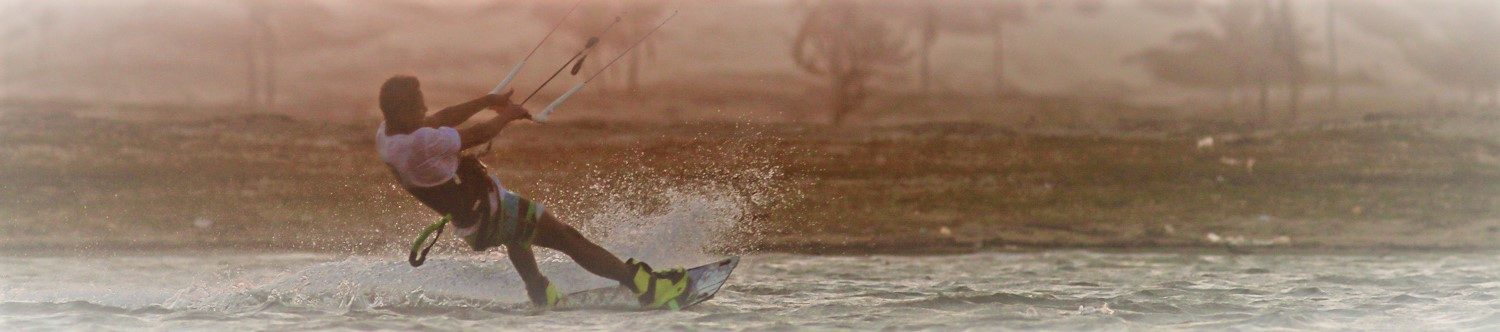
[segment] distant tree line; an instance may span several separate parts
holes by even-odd
[[[841,125],[864,108],[875,84],[893,85],[908,76],[916,77],[914,90],[926,95],[942,88],[933,60],[935,50],[950,37],[989,39],[989,52],[968,55],[988,67],[990,94],[1000,102],[1023,94],[1007,73],[1008,34],[1051,11],[1088,16],[1112,11],[1114,6],[1133,5],[1166,19],[1196,19],[1208,24],[1176,32],[1165,45],[1149,45],[1122,60],[1168,84],[1218,93],[1225,108],[1253,115],[1263,123],[1293,122],[1307,115],[1309,90],[1326,87],[1326,110],[1339,110],[1347,87],[1380,85],[1380,74],[1341,63],[1340,37],[1355,31],[1374,37],[1398,50],[1407,64],[1436,84],[1466,94],[1465,105],[1500,104],[1500,1],[1478,0],[959,0],[945,1],[795,0],[789,11],[800,16],[787,53],[797,69],[821,81],[831,122]],[[144,2],[131,12],[144,13],[106,22],[132,34],[187,44],[209,44],[228,61],[243,62],[244,108],[259,111],[279,111],[288,80],[288,59],[375,43],[406,26],[435,22],[462,22],[517,9],[515,2],[498,0],[463,7],[408,0],[361,0],[358,7],[385,15],[375,20],[350,20],[325,1],[226,0],[236,12],[210,20],[193,20],[204,27],[152,22],[198,12],[171,12],[185,3]],[[0,3],[0,80],[0,97],[12,97],[20,82],[47,82],[48,62],[72,45],[62,44],[58,35],[73,19],[60,2],[17,1]],[[618,54],[673,6],[673,0],[588,1],[558,34],[578,44],[600,32],[615,14],[626,18],[605,37],[588,67],[600,66],[606,55]],[[650,39],[612,70],[609,80],[627,91],[636,91],[662,40],[672,37],[670,28]],[[556,22],[569,2],[550,2],[524,8],[541,22]],[[436,52],[421,59],[430,63],[472,61],[477,55]],[[138,39],[105,40],[89,47],[110,50]],[[225,73],[230,80],[238,79],[239,73]],[[1321,51],[1327,58],[1312,58]]]
[[[1340,69],[1339,28],[1341,21],[1401,49],[1409,65],[1440,85],[1467,90],[1469,95],[1467,105],[1477,106],[1481,95],[1489,95],[1492,105],[1500,99],[1500,2],[1484,0],[1396,0],[1384,1],[1324,0],[1323,28],[1326,33],[1322,40],[1315,40],[1299,22],[1298,4],[1307,2],[1290,0],[1139,0],[1142,6],[1169,17],[1181,18],[1206,15],[1214,25],[1175,34],[1170,45],[1152,47],[1126,60],[1143,66],[1161,80],[1186,87],[1213,88],[1224,91],[1226,106],[1242,110],[1249,98],[1243,98],[1245,90],[1253,90],[1255,103],[1263,122],[1271,122],[1273,117],[1269,101],[1273,85],[1283,85],[1287,92],[1285,122],[1295,122],[1302,115],[1305,84],[1319,82],[1328,86],[1327,110],[1339,110],[1344,86],[1350,83],[1367,85],[1380,83],[1373,73]],[[1309,57],[1314,46],[1322,46],[1327,56],[1320,69]],[[1400,11],[1403,6],[1423,7],[1427,10]]]
[[[1142,67],[1162,82],[1190,88],[1221,90],[1225,108],[1247,111],[1253,109],[1262,123],[1294,123],[1304,116],[1306,92],[1310,83],[1327,86],[1326,110],[1339,110],[1346,85],[1378,85],[1376,73],[1340,68],[1339,26],[1349,26],[1381,38],[1402,50],[1408,63],[1438,84],[1468,91],[1468,105],[1476,105],[1486,95],[1492,104],[1500,104],[1500,1],[1476,0],[1393,0],[1387,1],[1321,0],[1324,36],[1314,37],[1305,23],[1307,2],[1296,0],[1135,0],[1136,6],[1173,19],[1206,18],[1210,25],[1177,32],[1168,44],[1151,46],[1123,60]],[[827,80],[833,124],[841,123],[869,97],[868,86],[873,81],[894,77],[915,57],[920,92],[931,93],[935,81],[930,60],[935,44],[946,34],[987,35],[992,39],[991,65],[994,94],[1002,99],[1018,92],[1006,81],[1006,28],[1026,22],[1031,14],[1066,7],[1083,16],[1109,10],[1105,1],[986,0],[927,2],[902,2],[867,0],[800,0],[793,9],[805,16],[793,44],[792,55],[801,70]],[[1272,91],[1285,91],[1284,114],[1276,116]],[[1321,61],[1310,58],[1320,47],[1327,57]],[[1401,11],[1402,6],[1424,7],[1431,10]]]
[[[911,2],[866,0],[799,0],[793,10],[804,15],[793,41],[791,56],[801,70],[824,79],[828,82],[829,104],[832,123],[841,125],[850,114],[860,108],[869,96],[869,86],[873,81],[886,80],[899,76],[901,69],[909,67],[912,59],[918,60],[917,74],[921,93],[931,93],[935,82],[931,64],[932,50],[942,34],[988,35],[992,41],[990,57],[993,94],[1002,99],[1017,93],[1006,81],[1006,27],[1025,22],[1030,13],[1068,7],[1079,13],[1092,15],[1104,10],[1104,0],[980,0],[927,2],[915,1]],[[912,50],[913,39],[917,46]]]

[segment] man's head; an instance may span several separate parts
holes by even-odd
[[[379,97],[380,107],[385,120],[390,128],[409,128],[414,129],[419,127],[425,116],[426,108],[418,79],[412,76],[398,75],[387,80],[382,86]]]

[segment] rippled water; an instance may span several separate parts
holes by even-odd
[[[1406,253],[1387,255],[1234,255],[1215,253],[1109,253],[1058,251],[937,256],[834,257],[776,254],[746,256],[735,276],[715,300],[685,312],[588,310],[534,314],[514,304],[523,301],[517,278],[503,258],[484,256],[441,256],[413,270],[398,255],[345,257],[320,254],[137,254],[133,255],[0,258],[0,330],[33,329],[79,330],[153,328],[201,330],[307,328],[430,330],[475,329],[565,329],[628,330],[671,328],[706,329],[1085,329],[1307,329],[1500,328],[1500,265],[1493,254]],[[568,290],[609,284],[558,259],[543,262],[544,270]]]

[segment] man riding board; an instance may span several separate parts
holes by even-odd
[[[401,186],[420,201],[452,222],[455,231],[473,250],[480,251],[503,246],[524,283],[529,300],[539,308],[552,308],[562,299],[562,295],[539,270],[532,249],[533,245],[561,251],[590,273],[616,281],[634,292],[642,305],[648,308],[678,308],[686,291],[687,280],[682,269],[655,271],[645,263],[633,259],[623,262],[614,255],[584,237],[574,228],[559,221],[539,203],[531,201],[505,189],[497,177],[491,175],[476,156],[463,154],[464,150],[486,143],[512,122],[531,119],[530,111],[510,101],[511,91],[499,95],[491,94],[429,114],[417,78],[409,76],[396,76],[387,80],[380,89],[379,102],[384,119],[377,132],[376,146],[382,160],[392,171]],[[455,128],[483,109],[493,109],[496,113],[495,118],[461,129]]]

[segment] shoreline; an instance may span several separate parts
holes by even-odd
[[[1456,251],[1500,249],[1500,172],[1500,138],[1454,137],[1429,129],[1446,121],[1430,123],[1365,123],[1272,134],[1221,134],[1212,147],[1196,147],[1191,133],[1152,138],[1023,134],[996,126],[961,124],[856,128],[706,124],[654,125],[587,122],[559,123],[547,128],[518,127],[514,135],[535,141],[505,140],[487,160],[513,189],[543,203],[573,225],[602,232],[640,220],[665,228],[703,222],[704,230],[730,238],[711,247],[728,252],[780,252],[831,255],[895,254],[900,255],[956,254],[997,250],[1223,250],[1227,252]],[[280,118],[235,117],[203,122],[168,122],[152,126],[109,120],[43,117],[0,124],[17,143],[0,147],[1,184],[0,215],[0,255],[191,250],[290,250],[361,253],[401,252],[432,214],[391,183],[389,172],[375,157],[367,125],[318,125]],[[97,142],[68,132],[138,139]],[[1226,246],[1222,242],[1274,244],[1270,246]],[[456,252],[457,242],[439,246]]]
[[[735,255],[760,254],[789,254],[823,256],[940,256],[995,252],[1091,251],[1102,252],[1165,252],[1191,254],[1216,253],[1236,255],[1291,255],[1314,254],[1349,255],[1380,255],[1398,253],[1471,253],[1500,252],[1500,246],[1466,245],[1437,246],[1372,244],[1366,245],[1332,244],[1230,245],[1223,243],[1141,243],[1137,241],[1119,241],[1107,243],[1033,243],[1007,242],[996,239],[978,241],[936,237],[920,237],[899,241],[875,241],[864,239],[847,239],[840,241],[816,241],[789,239],[776,239],[761,241],[741,249],[723,250]],[[201,252],[220,253],[226,252],[255,253],[322,253],[367,255],[388,250],[399,252],[400,241],[392,241],[380,249],[334,248],[314,243],[284,243],[268,240],[234,241],[136,241],[114,240],[85,242],[41,241],[16,241],[12,239],[0,244],[0,257],[44,257],[86,255],[96,255],[102,252],[121,253]],[[466,249],[446,248],[445,252],[450,255],[457,251],[465,254],[472,253]]]

